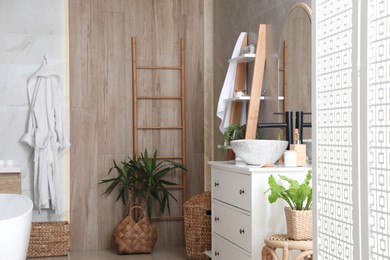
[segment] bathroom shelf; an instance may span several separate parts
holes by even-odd
[[[250,96],[245,95],[245,96],[236,97],[225,99],[226,102],[230,102],[243,101],[248,101],[250,100]]]
[[[248,101],[250,100],[250,96],[244,95],[246,96],[235,97],[227,99],[224,100],[227,102],[241,102],[239,101],[245,102],[243,101]],[[279,96],[278,99],[280,101],[284,100],[284,96]],[[261,96],[260,99],[261,100],[265,100],[265,96]]]
[[[252,81],[250,89],[250,93],[248,93],[249,98],[244,96],[234,98],[229,101],[243,101],[248,100],[247,116],[246,121],[245,139],[255,139],[256,136],[260,105],[260,100],[265,98],[261,96],[263,83],[266,55],[265,51],[266,47],[266,24],[260,24],[257,42],[256,54],[246,54],[240,55],[229,60],[229,62],[235,62],[237,67],[236,68],[234,82],[234,92],[246,92],[246,83],[248,79],[247,67],[247,63],[252,61],[254,62],[253,66]],[[244,108],[243,102],[232,102],[231,104],[230,125],[240,123],[241,121],[242,112]],[[228,151],[225,155],[225,160],[230,160],[234,158],[234,154],[232,151]],[[247,32],[241,44],[241,49],[247,47]]]
[[[252,53],[254,54],[243,54],[234,58],[230,59],[229,62],[246,63],[253,62],[255,60],[256,54]]]

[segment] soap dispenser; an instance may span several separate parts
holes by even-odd
[[[297,166],[306,166],[306,146],[305,144],[301,144],[299,134],[298,128],[294,129],[294,139],[293,144],[290,145],[290,150],[292,150],[296,151],[297,155]]]

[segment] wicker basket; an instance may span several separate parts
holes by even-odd
[[[211,196],[210,192],[204,192],[194,196],[184,203],[184,222],[185,234],[186,250],[187,256],[193,259],[208,259],[204,252],[211,249]]]
[[[28,257],[34,257],[57,256],[64,256],[69,254],[70,246],[70,235],[69,224],[66,220],[61,222],[32,222],[28,252]]]
[[[157,231],[155,226],[150,223],[146,216],[145,210],[140,206],[132,206],[130,210],[128,215],[117,225],[114,231],[114,241],[118,254],[130,254],[147,253],[151,253],[154,247],[155,243],[157,239]],[[140,219],[136,220],[133,219],[133,210],[140,210],[141,214]]]
[[[312,239],[312,211],[310,210],[303,210],[301,211],[297,210],[293,210],[289,207],[285,207],[285,211],[287,226],[287,234],[290,239],[297,240],[308,240]]]

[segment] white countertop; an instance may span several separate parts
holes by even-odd
[[[13,165],[15,166],[0,166],[0,174],[3,173],[19,173],[21,172],[21,168],[17,165]]]
[[[271,167],[266,167],[255,165],[248,165],[243,163],[237,164],[236,164],[234,160],[232,161],[209,161],[210,165],[226,169],[226,170],[231,169],[246,171],[253,172],[296,172],[307,171],[311,169],[311,165],[307,165],[304,167],[285,167],[284,164],[276,164]]]

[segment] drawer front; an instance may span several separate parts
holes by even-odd
[[[251,252],[251,217],[244,213],[231,206],[227,205],[213,199],[212,217],[213,225],[213,232],[216,233],[249,252]]]
[[[0,173],[0,193],[13,193],[20,194],[21,192],[21,186],[20,173]]]
[[[229,260],[250,260],[251,258],[247,253],[243,252],[243,250],[238,248],[228,241],[224,240],[226,239],[221,238],[217,235],[213,235],[212,240],[212,259]]]
[[[241,174],[228,171],[224,171],[219,169],[214,169],[212,173],[212,197],[219,200],[243,209],[247,211],[251,211],[251,179],[250,175]]]

